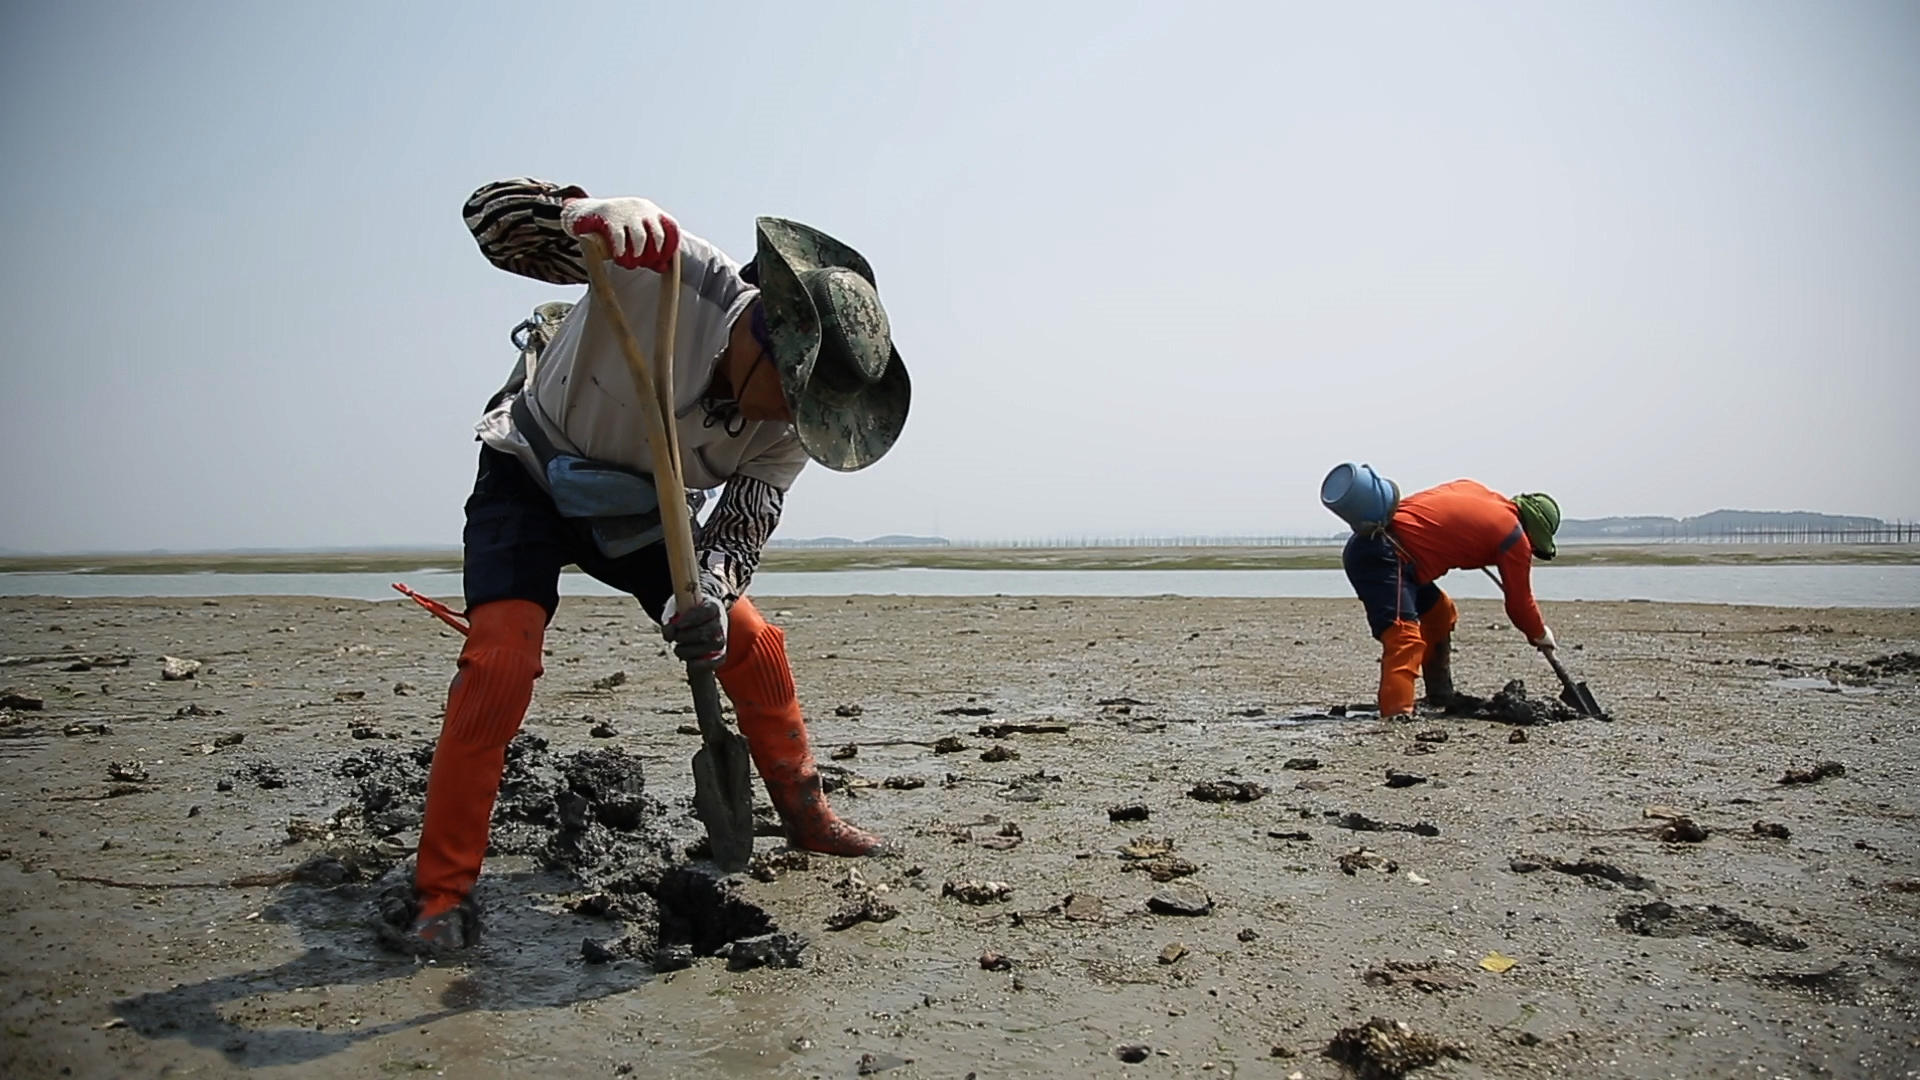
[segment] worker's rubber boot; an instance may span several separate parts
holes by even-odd
[[[1419,623],[1411,620],[1399,620],[1392,624],[1380,638],[1383,646],[1378,702],[1381,718],[1403,718],[1412,716],[1415,702],[1415,682],[1425,650]]]
[[[469,899],[487,849],[491,815],[504,769],[505,749],[520,727],[532,696],[534,680],[542,674],[542,643],[547,614],[539,604],[521,600],[504,600],[481,605],[470,613],[471,628],[450,690],[443,727],[432,758],[415,881],[416,914],[412,932],[433,952],[472,944],[478,921],[467,917]]]
[[[1425,647],[1421,669],[1428,704],[1441,708],[1447,707],[1453,699],[1455,691],[1451,670],[1451,636],[1458,619],[1457,609],[1449,596],[1442,592],[1437,603],[1421,616],[1421,634]]]
[[[1454,699],[1455,691],[1451,671],[1451,643],[1449,637],[1425,645],[1425,654],[1420,667],[1425,688],[1425,703],[1436,708],[1445,709]]]
[[[827,802],[813,756],[780,629],[766,622],[745,597],[736,600],[729,612],[727,657],[715,674],[734,706],[741,732],[793,846],[815,852],[845,856],[867,856],[882,847],[880,838],[839,820]]]

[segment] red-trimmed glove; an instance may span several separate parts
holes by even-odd
[[[567,201],[561,209],[562,226],[576,237],[596,233],[602,235],[614,263],[627,270],[644,269],[663,273],[680,247],[680,233],[676,221],[650,200],[636,196],[608,199],[579,198]]]
[[[1543,626],[1543,633],[1541,637],[1529,639],[1529,644],[1543,652],[1548,652],[1556,649],[1556,642],[1550,627]]]

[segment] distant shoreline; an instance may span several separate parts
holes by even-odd
[[[962,547],[858,548],[771,548],[765,554],[762,569],[792,573],[899,568],[990,570],[1240,570],[1337,569],[1340,565],[1340,547],[1328,546],[1245,547],[969,548]],[[204,553],[16,556],[0,557],[0,573],[177,574],[210,573],[406,573],[427,570],[458,571],[462,562],[459,550],[423,551]],[[1665,543],[1622,544],[1584,543],[1565,545],[1553,566],[1634,565],[1812,565],[1831,564],[1920,565],[1920,545]]]

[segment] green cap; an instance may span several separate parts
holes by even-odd
[[[850,472],[870,465],[888,451],[903,430],[911,395],[908,374],[891,340],[888,318],[879,300],[871,267],[858,252],[810,226],[775,217],[759,217],[756,222],[757,246],[756,263],[772,358],[801,443],[810,457],[831,469]]]
[[[1515,496],[1513,500],[1518,510],[1521,524],[1534,554],[1543,560],[1551,560],[1557,554],[1554,537],[1561,522],[1561,513],[1557,503],[1551,496],[1544,493],[1528,493]]]

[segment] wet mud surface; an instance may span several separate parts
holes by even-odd
[[[654,633],[630,602],[571,598],[560,612],[526,732],[513,746],[480,900],[486,933],[471,954],[428,963],[383,949],[371,921],[410,854],[456,635],[401,605],[235,597],[218,601],[8,599],[0,609],[0,941],[0,1074],[12,1076],[823,1076],[1757,1076],[1903,1077],[1920,1063],[1920,613],[1634,604],[1549,604],[1568,664],[1608,708],[1612,723],[1573,717],[1545,695],[1558,684],[1489,603],[1463,602],[1454,677],[1483,703],[1386,725],[1368,710],[1376,652],[1356,604],[1335,601],[821,598],[768,604],[787,633],[817,749],[843,815],[889,836],[898,854],[858,862],[787,851],[764,804],[754,866],[723,881],[708,871],[690,808],[691,708]]]

